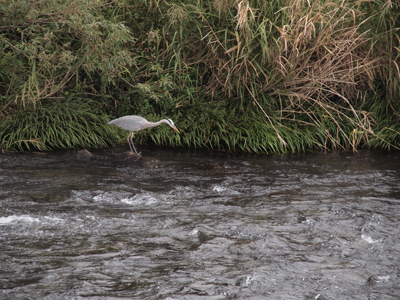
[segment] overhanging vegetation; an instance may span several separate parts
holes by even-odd
[[[0,148],[7,150],[42,150],[104,147],[121,141],[125,133],[107,125],[108,119],[129,114],[141,115],[152,121],[165,117],[172,118],[182,134],[176,135],[161,127],[137,133],[136,142],[178,147],[207,148],[261,153],[333,149],[357,149],[367,147],[391,149],[400,147],[400,92],[399,47],[400,7],[399,2],[375,1],[229,1],[225,0],[168,2],[155,1],[39,0],[0,1]]]

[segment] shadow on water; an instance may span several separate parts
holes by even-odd
[[[348,152],[281,155],[254,155],[144,149],[142,161],[127,154],[125,147],[111,150],[95,151],[92,155],[76,151],[49,153],[8,153],[0,155],[0,299],[290,299],[400,299],[400,268],[400,153],[362,151],[357,155]]]

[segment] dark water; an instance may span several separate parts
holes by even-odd
[[[142,148],[143,160],[136,162],[122,149],[95,152],[95,158],[83,161],[76,152],[0,154],[0,299],[286,299],[400,299],[400,153],[376,152],[280,155],[238,155],[207,152],[181,152]]]

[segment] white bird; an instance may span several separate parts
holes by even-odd
[[[177,132],[180,133],[176,127],[171,119],[163,119],[157,122],[150,122],[141,116],[129,115],[112,120],[107,124],[114,125],[123,129],[130,131],[127,140],[130,147],[132,153],[135,152],[138,157],[142,156],[137,152],[132,139],[134,132],[148,128],[156,127],[163,123],[167,124]]]

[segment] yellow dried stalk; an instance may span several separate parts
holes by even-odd
[[[338,130],[344,135],[355,150],[360,141],[360,132],[367,138],[367,133],[371,133],[371,116],[362,114],[354,109],[352,104],[355,99],[363,98],[362,89],[371,88],[379,67],[379,58],[372,57],[368,43],[370,39],[366,38],[366,32],[360,32],[360,23],[356,24],[356,18],[360,16],[360,12],[344,0],[340,6],[330,2],[320,6],[316,4],[305,6],[305,1],[293,0],[284,10],[289,16],[290,23],[277,28],[281,36],[278,40],[280,51],[274,67],[275,78],[280,78],[281,84],[276,86],[276,82],[269,82],[264,88],[275,95],[288,97],[289,101],[282,110],[282,115],[287,111],[311,114],[312,107],[316,105],[322,108],[325,112],[337,125]],[[336,118],[346,118],[355,124],[355,131],[349,135],[345,133],[336,121]],[[353,118],[348,117],[343,111],[338,109],[339,105],[347,107],[348,111],[352,113]],[[306,10],[306,15],[298,12]],[[317,118],[313,117],[317,124]],[[307,112],[304,107],[308,107]]]
[[[249,23],[249,19],[251,16],[254,20],[254,15],[253,11],[250,7],[248,0],[242,0],[241,2],[237,1],[238,11],[237,9],[237,14],[235,17],[237,20],[237,24],[235,28],[235,30],[242,29],[249,30],[249,26],[248,21]]]

